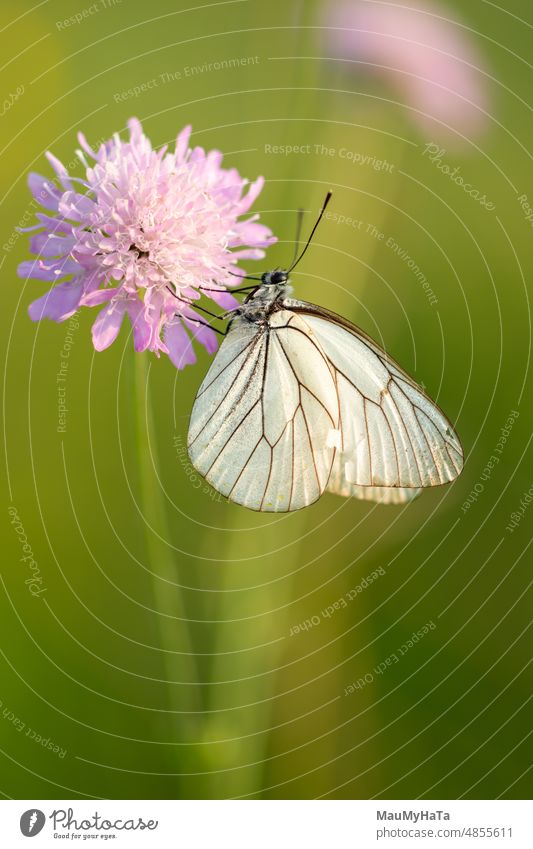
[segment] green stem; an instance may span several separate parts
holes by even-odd
[[[180,585],[180,574],[184,565],[170,546],[165,504],[156,473],[158,465],[156,444],[153,437],[154,429],[153,415],[148,390],[149,367],[146,353],[135,354],[134,378],[136,438],[141,506],[145,527],[147,560],[153,576],[153,596],[155,608],[158,612],[157,619],[164,672],[168,685],[167,709],[170,713],[173,737],[188,740],[194,737],[198,724],[198,718],[195,714],[201,707],[197,665],[188,623],[186,605]]]
[[[218,625],[211,676],[212,681],[232,681],[236,682],[212,688],[209,697],[210,714],[205,727],[206,740],[229,741],[211,744],[211,773],[208,780],[208,798],[232,798],[250,794],[261,794],[265,779],[265,760],[269,751],[273,713],[277,709],[276,694],[279,685],[278,670],[286,649],[285,640],[273,642],[277,637],[288,635],[291,613],[289,605],[292,598],[294,581],[289,573],[301,559],[301,537],[305,522],[305,516],[293,514],[289,521],[276,524],[275,549],[283,549],[286,544],[290,553],[284,553],[288,578],[268,583],[259,590],[242,591],[242,569],[234,566],[242,557],[242,530],[248,518],[241,508],[227,508],[232,511],[233,520],[228,518],[228,529],[232,521],[235,530],[224,548],[224,576],[217,606],[217,618],[226,624]],[[266,556],[261,569],[255,569],[256,576],[270,574],[273,565],[280,560],[279,550]],[[259,647],[255,650],[232,653],[238,645]],[[268,539],[264,532],[254,529],[250,534],[263,540]],[[240,618],[255,610],[256,614],[243,623]],[[276,610],[277,614],[267,615],[268,610]],[[252,523],[257,524],[256,515],[252,514]],[[271,514],[267,520],[275,521]]]

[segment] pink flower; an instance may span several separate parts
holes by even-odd
[[[391,0],[387,2],[338,0],[328,4],[324,22],[328,44],[335,57],[359,62],[370,70],[383,76],[398,89],[406,102],[415,109],[414,116],[425,128],[442,131],[431,119],[435,119],[462,133],[473,134],[481,128],[486,117],[486,94],[480,62],[470,40],[460,26],[446,20],[447,10],[434,5],[418,3],[412,0],[408,4]]]
[[[258,222],[258,214],[242,220],[265,183],[261,177],[249,186],[236,169],[223,169],[221,152],[189,147],[190,126],[179,134],[174,152],[153,150],[137,119],[129,120],[130,139],[126,142],[116,136],[94,152],[81,134],[78,141],[95,164],[89,165],[83,153],[78,153],[87,171],[84,179],[71,178],[62,164],[51,154],[46,154],[56,173],[57,184],[33,173],[29,177],[29,187],[46,211],[37,214],[39,224],[31,228],[30,249],[37,257],[18,266],[19,275],[57,284],[28,307],[32,320],[51,319],[64,322],[81,306],[103,306],[92,328],[94,347],[100,352],[115,341],[126,314],[132,326],[135,351],[149,350],[167,353],[178,369],[196,360],[189,334],[211,352],[217,349],[217,337],[190,305],[204,293],[223,309],[230,309],[238,303],[226,289],[236,285],[244,272],[236,265],[240,259],[261,259],[264,249],[276,240],[269,229]]]

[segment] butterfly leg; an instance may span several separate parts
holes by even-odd
[[[167,288],[169,292],[170,292],[175,299],[192,308],[196,310],[199,310],[213,318],[220,320],[226,320],[227,313],[220,315],[214,313],[201,306],[194,304],[187,300],[176,295],[168,285]],[[186,317],[193,322],[195,319]]]
[[[223,331],[207,322],[205,322],[200,319],[191,318],[186,316],[186,320],[189,322],[198,324],[209,328],[223,337],[225,337],[227,331]],[[181,318],[185,317],[179,314],[177,314]],[[214,317],[219,318],[219,315]]]

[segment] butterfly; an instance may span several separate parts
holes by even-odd
[[[188,436],[188,451],[192,464],[214,489],[232,501],[256,511],[285,512],[301,509],[317,501],[324,491],[384,503],[402,504],[416,497],[423,488],[445,484],[457,477],[463,466],[462,446],[450,422],[422,388],[372,339],[346,319],[325,308],[293,298],[288,275],[305,254],[331,196],[329,192],[305,247],[287,270],[279,268],[252,279],[258,281],[232,315],[225,337],[198,391],[191,414]]]

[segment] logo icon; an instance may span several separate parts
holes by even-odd
[[[23,813],[20,819],[20,828],[23,835],[28,837],[32,837],[36,835],[41,831],[45,824],[46,820],[45,814],[40,809],[30,809]]]

